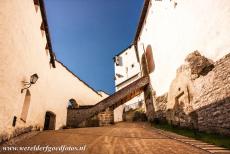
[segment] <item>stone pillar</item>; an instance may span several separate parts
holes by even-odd
[[[153,121],[154,117],[154,113],[155,111],[153,101],[153,90],[151,84],[149,84],[145,87],[144,91],[144,95],[146,107],[146,115],[148,119],[148,121]]]
[[[100,112],[98,115],[99,121],[99,126],[106,126],[110,125],[114,123],[114,119],[113,110],[109,108],[107,108],[104,112]]]

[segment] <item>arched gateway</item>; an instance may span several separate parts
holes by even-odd
[[[44,130],[54,130],[55,128],[56,119],[56,115],[52,112],[51,111],[47,111],[45,115]]]

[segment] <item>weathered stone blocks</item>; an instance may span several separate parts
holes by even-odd
[[[188,55],[186,59],[186,64],[182,65],[177,71],[176,78],[173,80],[168,93],[168,97],[166,105],[167,106],[166,110],[164,114],[169,122],[177,125],[189,127],[196,128],[202,131],[218,133],[228,135],[230,135],[230,71],[230,54],[228,54],[224,57],[216,62],[215,63],[201,55],[198,51],[196,51]],[[156,108],[161,105],[156,103]]]

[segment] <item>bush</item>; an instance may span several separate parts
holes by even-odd
[[[133,121],[147,121],[147,117],[145,113],[142,111],[135,111],[133,119]]]
[[[224,136],[216,134],[201,132],[195,129],[181,128],[181,127],[170,124],[153,124],[152,122],[152,125],[153,127],[167,131],[173,132],[177,134],[185,136],[196,139],[196,140],[200,140],[204,142],[205,142],[226,148],[230,148],[230,140],[228,136]]]

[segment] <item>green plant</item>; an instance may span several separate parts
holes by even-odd
[[[135,111],[133,119],[133,121],[147,121],[147,117],[143,110],[140,109],[140,110]]]
[[[164,124],[152,124],[153,127],[164,130],[173,132],[177,134],[185,136],[199,140],[212,144],[223,147],[228,148],[230,149],[230,138],[228,136],[224,136],[217,134],[208,133],[195,131],[192,129],[183,128],[172,126],[174,125]]]

